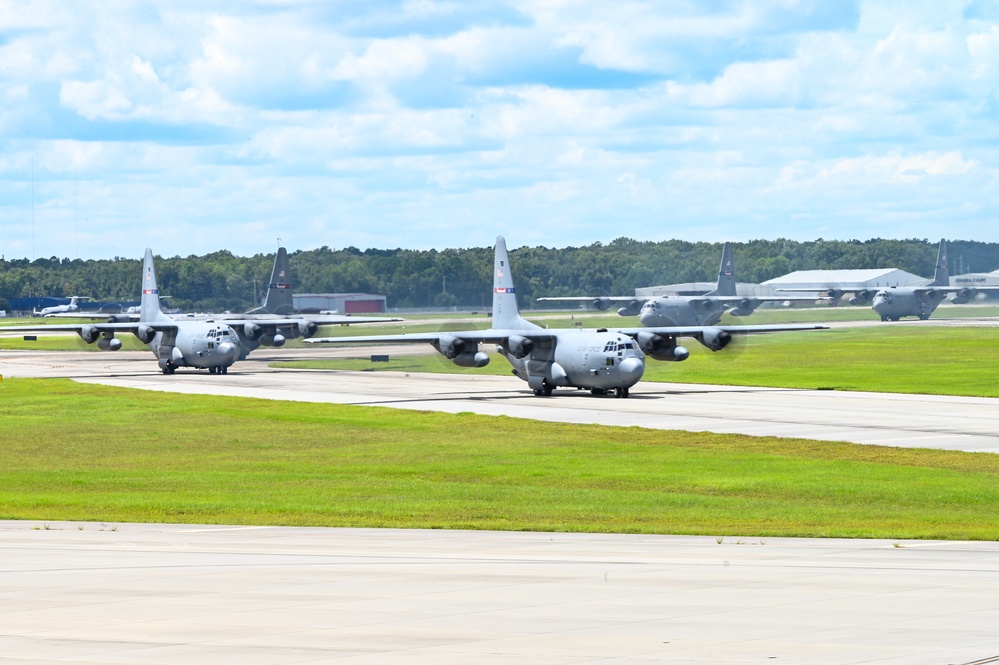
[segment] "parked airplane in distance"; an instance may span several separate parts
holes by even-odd
[[[941,239],[938,246],[938,253],[933,280],[925,285],[882,288],[875,291],[869,288],[835,288],[821,292],[830,297],[838,298],[847,293],[855,294],[850,300],[850,304],[863,304],[871,300],[873,310],[878,313],[882,321],[897,321],[903,317],[912,316],[923,320],[927,320],[947,295],[951,294],[950,301],[955,304],[966,304],[981,294],[989,292],[999,292],[999,287],[988,287],[950,286],[946,239]],[[815,289],[797,288],[795,289],[779,289],[786,292],[815,292]]]
[[[489,363],[489,354],[479,350],[479,343],[496,344],[498,352],[504,355],[513,368],[513,374],[527,383],[537,396],[550,396],[556,387],[587,389],[596,395],[614,392],[616,397],[628,397],[630,388],[638,382],[644,373],[646,355],[661,361],[683,361],[689,356],[688,350],[677,344],[678,337],[692,337],[713,351],[724,349],[734,334],[823,329],[822,325],[754,326],[713,327],[705,326],[606,329],[545,329],[520,317],[505,239],[499,236],[495,244],[492,329],[394,335],[308,339],[306,343],[334,343],[367,344],[378,342],[407,343],[428,343],[457,366],[482,367]]]
[[[243,314],[206,314],[188,315],[178,320],[209,320],[228,324],[236,333],[240,343],[240,360],[246,359],[249,353],[261,346],[282,347],[288,339],[300,337],[309,338],[315,334],[319,326],[373,323],[402,321],[404,319],[389,317],[363,317],[348,315],[322,315],[300,314],[294,308],[289,262],[286,249],[279,246],[276,256],[264,304]],[[135,319],[135,313],[125,313],[108,318],[109,322],[127,322]]]
[[[647,327],[668,326],[705,326],[717,324],[726,311],[735,316],[749,316],[764,302],[813,301],[820,298],[805,298],[761,296],[737,296],[731,243],[726,242],[723,249],[716,288],[702,296],[654,296],[644,300],[634,296],[614,296],[548,297],[538,298],[538,302],[578,302],[589,303],[598,310],[607,310],[612,303],[623,303],[624,307],[617,310],[620,316],[638,316],[642,325]]]
[[[99,349],[115,351],[121,348],[122,342],[116,335],[130,332],[151,349],[163,374],[173,374],[178,367],[206,369],[213,374],[228,374],[228,368],[240,357],[240,343],[236,332],[223,322],[207,321],[175,321],[161,311],[152,252],[149,248],[144,256],[140,313],[137,321],[96,323],[34,327],[28,326],[3,326],[0,331],[30,331],[37,332],[70,331],[77,333],[88,344],[96,343]]]
[[[33,311],[33,316],[50,317],[54,317],[58,315],[69,315],[79,311],[78,301],[80,296],[72,296],[69,304],[58,305],[42,308],[41,310]]]

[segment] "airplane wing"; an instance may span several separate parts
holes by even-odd
[[[616,328],[609,328],[608,330],[621,333],[633,337],[641,332],[678,337],[699,337],[709,330],[714,331],[722,331],[730,334],[750,334],[828,329],[828,326],[819,324],[768,324],[764,325],[716,326],[681,326],[659,327]]]
[[[195,315],[181,315],[187,320],[212,321],[221,321],[231,326],[237,326],[252,322],[261,326],[282,327],[287,328],[296,326],[302,321],[314,323],[316,326],[357,324],[405,321],[397,317],[365,317],[349,315],[299,315],[287,316],[268,314],[197,314]]]
[[[769,302],[813,302],[819,300],[827,300],[830,298],[825,295],[817,295],[812,297],[802,296],[793,296],[789,297],[775,296],[712,296],[711,300],[719,301],[729,305],[737,305],[747,301],[760,303]],[[816,291],[809,291],[812,293],[820,293]]]
[[[207,318],[206,321],[218,321],[237,329],[243,329],[249,337],[256,338],[264,334],[291,333],[292,337],[302,336],[311,338],[320,325],[346,325],[354,323],[368,323],[400,321],[404,320],[397,318],[381,318],[338,316],[295,316],[291,317],[269,316],[255,316],[233,317],[227,316]]]
[[[539,302],[549,301],[554,302],[630,302],[637,300],[645,300],[649,299],[645,297],[627,296],[579,296],[575,297],[544,297],[535,299]]]
[[[636,310],[649,299],[645,297],[627,296],[578,296],[576,297],[545,297],[536,299],[539,302],[573,302],[586,303],[598,310],[607,310],[614,304],[623,304],[632,309]]]
[[[492,343],[503,344],[510,336],[517,336],[534,341],[542,341],[551,340],[556,337],[551,331],[544,329],[488,329],[485,330],[447,331],[432,333],[405,333],[397,335],[380,335],[318,338],[306,339],[305,342],[313,344],[334,343],[359,344],[368,343],[429,343],[433,344],[450,338],[481,343]]]
[[[131,322],[76,324],[65,324],[34,326],[28,325],[0,326],[0,332],[31,333],[62,332],[71,332],[76,334],[89,344],[97,341],[99,337],[108,333],[131,333],[141,340],[151,337],[151,332],[177,333],[177,323],[169,320],[159,322]],[[141,334],[140,329],[144,330]]]
[[[770,324],[766,325],[722,326],[641,327],[637,328],[609,328],[613,332],[618,332],[639,340],[640,336],[646,339],[651,336],[666,338],[687,337],[695,338],[704,346],[714,351],[724,348],[731,340],[732,335],[754,334],[801,331],[828,329],[828,326],[819,324]]]
[[[56,318],[85,319],[100,320],[107,321],[114,318],[120,321],[122,317],[130,317],[137,321],[139,316],[138,314],[113,313],[107,312],[83,311],[70,312],[50,314],[45,316],[45,318]]]
[[[134,332],[140,327],[147,327],[155,331],[169,331],[176,330],[177,326],[176,322],[170,321],[162,322],[147,322],[143,323],[135,322],[98,323],[42,325],[38,326],[22,325],[0,326],[0,332],[70,332],[79,333],[84,330],[93,330],[99,333],[110,332]]]

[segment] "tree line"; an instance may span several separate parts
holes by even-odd
[[[289,253],[294,293],[374,293],[387,295],[388,307],[488,307],[492,298],[492,247],[435,250],[324,248]],[[610,243],[565,248],[523,247],[509,251],[521,307],[530,307],[538,297],[580,295],[630,295],[639,287],[717,279],[722,244],[673,240],[653,242],[619,238]],[[936,260],[937,242],[928,239],[846,241],[822,240],[803,242],[775,239],[734,244],[735,275],[741,282],[762,282],[796,270],[897,268],[931,278]],[[200,256],[156,258],[160,294],[171,296],[170,305],[186,311],[244,311],[256,305],[266,292],[274,259],[273,253],[239,258],[226,250]],[[88,296],[97,300],[138,300],[142,259],[78,260],[52,258],[46,259],[0,260],[0,309],[9,309],[9,298]],[[999,243],[949,241],[950,272],[986,272],[999,269]]]

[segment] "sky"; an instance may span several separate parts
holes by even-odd
[[[577,246],[616,239],[719,241],[910,238],[999,241],[999,0],[753,0],[526,0],[509,2],[428,0],[123,1],[0,0],[0,253],[7,258],[139,258],[147,246],[165,257],[225,250],[242,255],[331,247],[440,249],[490,246],[498,234],[511,245]]]

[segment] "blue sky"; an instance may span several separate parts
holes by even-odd
[[[808,0],[607,2],[594,0],[452,1],[260,1],[80,2],[0,0],[0,252],[7,257],[138,258],[147,245],[163,256],[198,254],[224,249],[243,255],[272,252],[279,238],[291,250],[330,246],[430,248],[488,246],[499,233],[512,245],[576,246],[626,236],[644,240],[740,241],[756,238],[955,238],[999,242],[999,0],[839,2]]]

